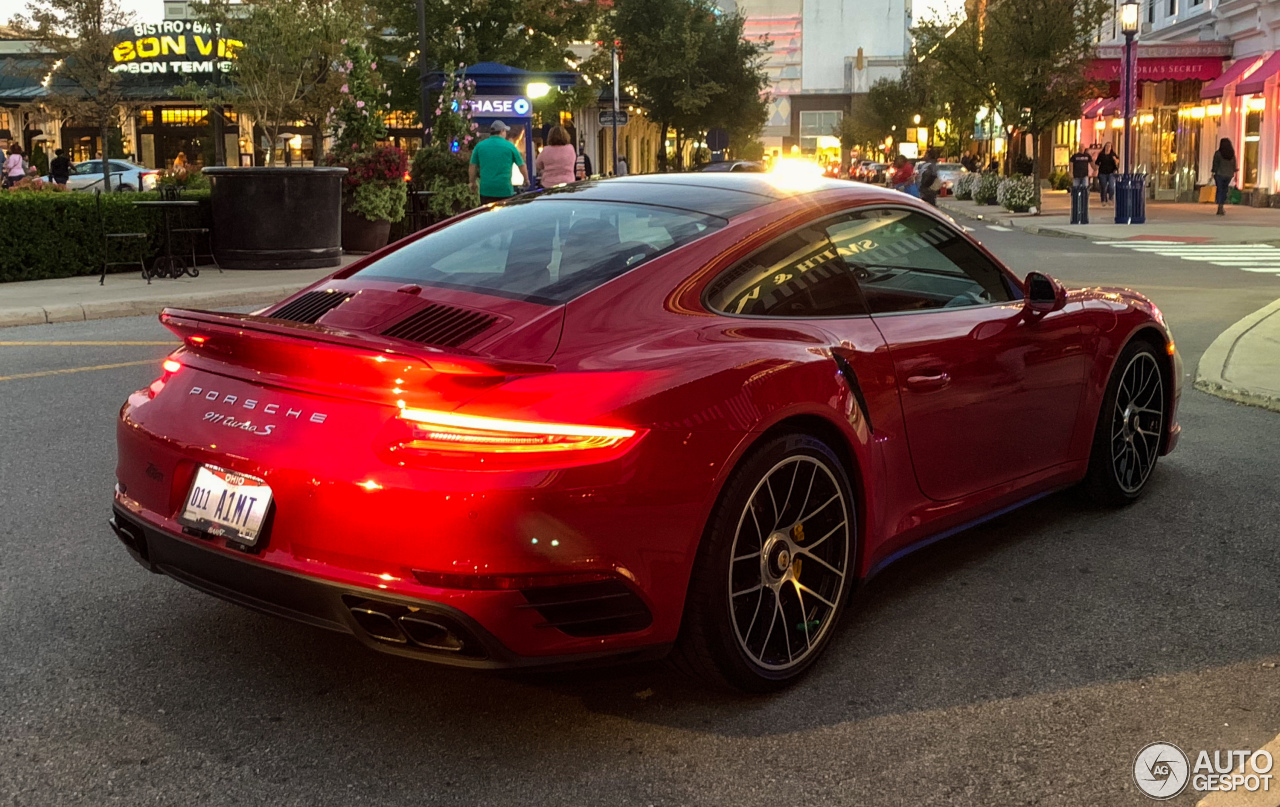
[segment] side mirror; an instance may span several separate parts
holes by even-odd
[[[1038,272],[1032,272],[1027,275],[1025,283],[1026,289],[1025,308],[1030,312],[1038,315],[1042,315],[1062,309],[1066,304],[1066,291],[1060,282],[1048,275]]]

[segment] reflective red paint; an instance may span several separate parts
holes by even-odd
[[[1175,446],[1181,364],[1167,330],[1148,299],[1123,289],[1069,290],[1065,307],[1045,315],[1028,313],[1021,302],[895,316],[769,320],[720,316],[702,305],[702,292],[718,273],[787,231],[832,213],[870,206],[907,207],[933,217],[936,212],[900,195],[850,184],[782,198],[734,217],[722,228],[643,264],[561,306],[425,284],[419,296],[396,292],[403,282],[355,279],[348,268],[312,288],[387,293],[385,305],[338,309],[312,326],[246,316],[170,310],[161,320],[187,342],[177,355],[184,383],[132,395],[120,413],[117,513],[173,542],[221,560],[323,584],[336,597],[304,618],[355,634],[372,647],[413,654],[370,639],[346,614],[339,594],[439,610],[492,643],[487,665],[569,660],[669,646],[680,631],[690,576],[713,509],[736,466],[769,435],[783,428],[818,435],[840,453],[852,478],[858,537],[852,570],[862,578],[913,546],[1049,491],[1079,482],[1088,468],[1093,430],[1116,358],[1132,339],[1151,339],[1167,362],[1165,454]],[[176,515],[201,462],[260,478],[270,485],[274,510],[261,546],[253,553],[183,532]],[[604,636],[575,636],[550,626],[522,591],[542,586],[608,585],[613,580],[653,615],[646,628]],[[386,309],[400,312],[430,302],[491,312],[500,323],[458,349],[439,349],[385,337]],[[202,570],[178,567],[178,551],[157,563],[158,542],[143,562],[198,584]],[[301,618],[302,600],[268,609]],[[254,428],[226,428],[220,415]]]

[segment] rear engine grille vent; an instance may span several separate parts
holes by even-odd
[[[386,329],[382,335],[424,344],[446,347],[457,347],[467,342],[490,328],[497,320],[496,316],[461,308],[433,303]]]
[[[332,290],[321,290],[310,292],[291,302],[269,316],[274,319],[279,319],[302,323],[314,324],[325,314],[353,297],[355,293]]]
[[[546,626],[556,628],[572,637],[595,637],[637,631],[648,627],[652,621],[650,612],[640,597],[618,579],[581,583],[521,590],[528,604],[520,607],[535,609],[546,621]]]

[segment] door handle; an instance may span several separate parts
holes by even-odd
[[[907,386],[912,389],[919,390],[931,390],[940,389],[948,385],[950,381],[949,373],[943,372],[935,374],[909,376],[907,380]]]

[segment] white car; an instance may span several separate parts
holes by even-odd
[[[110,159],[112,190],[126,192],[155,190],[160,171],[136,165],[121,159]],[[67,185],[68,190],[89,191],[101,189],[103,185],[103,168],[101,160],[90,160],[74,164]],[[42,178],[46,182],[52,181],[48,175]]]

